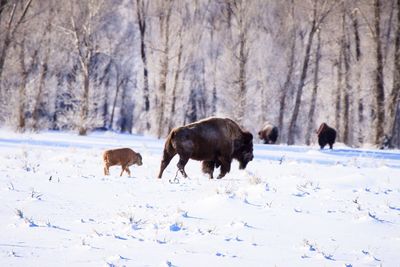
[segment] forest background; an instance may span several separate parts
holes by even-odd
[[[315,130],[322,121],[338,130],[338,141],[354,147],[370,144],[379,146],[387,135],[391,140],[391,146],[400,148],[400,0],[134,0],[0,0],[0,126],[13,128],[19,131],[62,130],[73,130],[82,135],[90,131],[100,129],[165,137],[172,128],[210,116],[229,116],[255,135],[267,121],[277,126],[280,132],[279,143],[294,144],[315,144]]]

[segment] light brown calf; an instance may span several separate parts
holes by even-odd
[[[118,149],[107,150],[103,153],[104,169],[104,175],[109,175],[109,168],[110,166],[119,165],[123,168],[122,169],[120,176],[122,176],[123,172],[126,171],[130,177],[130,173],[129,166],[136,164],[139,166],[143,165],[142,164],[142,158],[140,154],[136,152],[129,148],[122,148]]]

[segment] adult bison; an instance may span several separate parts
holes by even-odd
[[[332,149],[335,142],[336,136],[336,130],[330,127],[325,123],[322,123],[317,131],[318,141],[319,144],[321,149],[322,149],[326,146],[325,145],[329,144],[330,149]]]
[[[251,133],[243,130],[233,120],[226,118],[219,118],[213,117],[205,119],[180,127],[173,129],[169,134],[166,140],[158,178],[162,177],[163,172],[170,162],[173,157],[178,154],[180,158],[177,165],[178,169],[186,179],[187,175],[184,168],[189,159],[202,161],[202,169],[204,173],[208,174],[212,180],[214,168],[221,166],[220,173],[218,179],[224,177],[230,170],[232,159],[239,160],[239,169],[244,169],[253,158],[253,137]]]
[[[262,140],[263,140],[264,144],[275,144],[276,141],[278,137],[278,129],[277,127],[272,125],[272,124],[267,123],[258,133],[259,138]]]

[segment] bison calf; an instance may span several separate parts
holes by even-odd
[[[131,172],[130,174],[129,166],[136,164],[139,166],[143,165],[142,164],[142,158],[140,154],[128,148],[122,148],[118,149],[115,149],[107,150],[103,153],[104,169],[104,175],[109,175],[109,168],[110,166],[119,165],[122,167],[122,172],[121,170],[120,176],[122,176],[123,172],[126,171],[130,177]]]
[[[268,123],[262,128],[262,130],[258,132],[258,135],[261,140],[263,140],[264,144],[275,144],[276,141],[278,137],[278,128]]]
[[[336,130],[330,127],[325,123],[322,123],[317,131],[318,141],[319,144],[321,149],[322,149],[326,146],[325,145],[329,144],[330,149],[332,149],[335,142],[336,136]]]

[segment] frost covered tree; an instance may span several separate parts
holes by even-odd
[[[105,129],[154,135],[162,138],[174,127],[213,115],[233,118],[255,135],[267,120],[280,128],[280,143],[313,145],[316,141],[315,129],[322,121],[334,126],[339,133],[338,140],[350,146],[361,146],[367,143],[379,145],[384,135],[395,137],[399,124],[399,70],[399,0],[348,0],[338,1],[316,0],[247,1],[173,0],[164,1],[132,0],[72,1],[66,2],[50,0],[0,0],[0,124],[22,129],[72,129],[84,134],[90,130]]]

